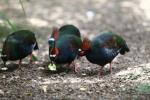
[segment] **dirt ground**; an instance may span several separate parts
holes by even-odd
[[[27,58],[24,60],[23,64],[20,68],[13,62],[8,62],[8,71],[0,71],[0,100],[149,100],[150,96],[149,92],[139,92],[136,88],[139,84],[146,83],[150,83],[150,39],[150,13],[149,0],[61,0],[24,0],[24,5],[26,14],[26,18],[24,15],[18,0],[0,0],[0,11],[3,11],[14,22],[20,25],[26,29],[30,29],[35,32],[39,44],[40,50],[35,53],[39,60],[34,64],[29,64]],[[103,77],[98,79],[97,73],[99,66],[89,63],[84,57],[79,60],[74,61],[80,66],[80,73],[76,74],[70,70],[60,70],[54,73],[48,71],[47,66],[49,61],[48,54],[48,47],[47,40],[50,35],[52,26],[57,26],[59,27],[65,24],[73,24],[77,26],[81,30],[82,36],[89,36],[89,38],[93,38],[97,34],[103,31],[110,30],[122,36],[127,42],[131,51],[124,56],[118,56],[114,61],[112,65],[113,68],[112,79],[110,79],[110,74],[108,66],[104,67]],[[3,24],[3,20],[0,19],[0,24]],[[2,61],[0,66],[3,66]]]

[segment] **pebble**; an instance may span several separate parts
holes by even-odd
[[[6,67],[1,68],[2,71],[5,71],[9,69]]]
[[[4,95],[4,91],[2,90],[0,90],[0,95]]]

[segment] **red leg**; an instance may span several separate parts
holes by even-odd
[[[73,67],[70,68],[73,69],[75,73],[79,73],[79,67],[73,62],[69,64],[70,67],[72,63]]]
[[[20,59],[19,62],[18,66],[19,64],[19,68],[20,67],[22,63],[22,59]]]
[[[112,80],[112,64],[110,62],[110,76]]]
[[[102,78],[102,74],[103,66],[100,66],[100,68],[98,72],[98,77],[101,78]]]
[[[79,73],[80,69],[79,70],[79,66],[77,66],[73,61],[72,65],[73,63],[75,73]]]
[[[32,58],[33,54],[32,53],[28,56],[30,56],[30,58],[29,61],[30,59],[30,64],[34,63],[33,62]]]
[[[112,74],[112,67],[110,62],[110,74]]]
[[[30,63],[32,63],[32,53],[28,56],[30,56]]]

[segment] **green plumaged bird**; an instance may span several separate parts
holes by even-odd
[[[111,67],[111,63],[114,58],[120,53],[122,55],[126,54],[125,53],[130,51],[127,45],[125,40],[120,36],[112,32],[104,32],[102,33],[96,37],[91,41],[87,38],[84,39],[82,44],[81,49],[80,56],[84,56],[85,55],[88,61],[94,64],[100,65],[101,67],[98,74],[101,75],[102,71],[102,69],[106,64],[110,63],[110,73],[112,69]]]
[[[80,47],[81,47],[81,43],[82,43],[80,36],[80,32],[78,28],[73,25],[66,25],[62,26],[60,29],[54,28],[53,27],[53,31],[51,36],[48,41],[49,45],[49,57],[52,63],[59,64],[70,64],[68,65],[72,64],[76,57],[78,56]],[[74,66],[75,67],[75,71],[76,73],[78,69]]]
[[[72,25],[66,25],[62,26],[59,30],[59,34],[60,36],[69,35],[74,35],[78,37],[81,37],[81,34],[79,30],[76,26]]]
[[[21,64],[21,60],[27,56],[30,55],[32,55],[32,51],[35,50],[39,49],[38,46],[38,44],[36,40],[35,35],[34,33],[28,30],[21,30],[17,31],[7,36],[7,37],[4,43],[3,42],[2,55],[1,57],[4,63],[4,66],[6,66],[6,62],[10,60],[11,61],[19,60],[19,65]]]

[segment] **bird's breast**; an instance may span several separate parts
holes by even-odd
[[[103,66],[108,63],[109,63],[113,60],[116,55],[117,54],[113,54],[111,51],[104,48],[93,48],[95,49],[91,49],[91,50],[88,54],[87,52],[86,58],[92,63],[97,64]]]

